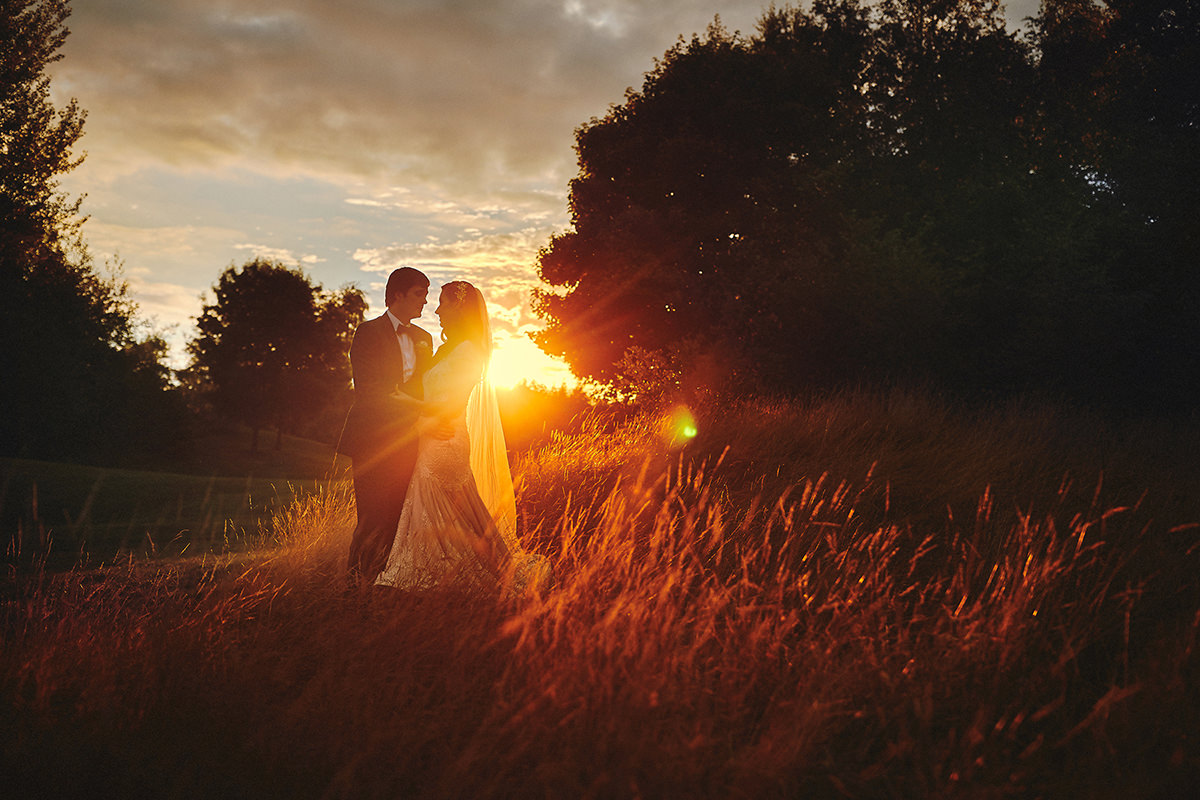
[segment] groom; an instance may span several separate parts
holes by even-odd
[[[410,322],[421,315],[431,283],[423,273],[405,266],[392,272],[385,287],[386,313],[361,324],[355,333],[350,351],[355,400],[348,414],[339,450],[353,459],[353,479],[357,516],[349,553],[349,570],[354,576],[372,581],[383,568],[394,538],[417,453],[417,413],[391,395],[398,390],[422,399],[422,376],[432,357],[432,336]]]

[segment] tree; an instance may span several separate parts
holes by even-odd
[[[1115,355],[1127,362],[1134,378],[1126,383],[1162,397],[1195,397],[1200,390],[1200,229],[1200,82],[1200,4],[1194,0],[1046,0],[1033,26],[1032,38],[1039,52],[1039,79],[1045,88],[1046,136],[1052,138],[1063,161],[1089,185],[1089,216],[1100,225],[1092,258],[1106,264],[1137,315],[1117,322],[1123,329],[1123,348],[1114,348]]]
[[[136,309],[116,268],[107,275],[98,274],[81,235],[80,200],[67,198],[58,188],[58,178],[82,161],[72,152],[81,134],[85,114],[73,100],[58,110],[50,103],[47,66],[62,57],[59,51],[68,33],[64,23],[70,11],[65,0],[0,0],[0,375],[0,454],[25,457],[123,461],[180,442],[181,408],[168,388],[160,338],[138,339],[133,325]]]
[[[767,15],[760,38],[749,42],[713,24],[704,35],[670,49],[638,92],[628,91],[625,103],[576,132],[581,174],[571,183],[572,230],[556,237],[539,257],[542,280],[568,290],[540,292],[535,303],[548,325],[537,341],[549,352],[567,357],[578,374],[607,383],[619,379],[617,366],[632,346],[679,363],[701,352],[713,380],[748,380],[740,365],[755,365],[757,374],[785,385],[797,359],[822,372],[838,342],[823,339],[821,318],[848,307],[830,294],[829,274],[845,228],[840,205],[842,159],[859,138],[855,123],[864,111],[859,89],[867,42],[862,11],[850,4],[833,9],[818,8],[816,17],[795,10]],[[804,340],[801,352],[783,353],[779,341]]]
[[[936,316],[926,318],[933,337],[914,354],[930,365],[924,372],[960,387],[985,386],[1058,388],[1079,382],[1098,349],[1102,315],[1120,309],[1104,260],[1094,259],[1095,216],[1082,214],[1093,194],[1079,174],[1062,168],[1055,143],[1033,134],[1045,116],[1030,48],[1007,30],[996,0],[887,0],[879,6],[870,93],[876,157],[865,165],[865,174],[875,178],[875,190],[862,195],[878,200],[865,211],[891,232],[921,246],[924,264],[935,276]]]
[[[749,39],[729,34],[717,25],[668,51],[623,103],[577,129],[578,176],[570,184],[571,229],[554,237],[538,256],[543,282],[534,307],[548,324],[537,340],[546,351],[566,358],[578,374],[609,384],[716,384],[784,391],[847,381],[930,380],[963,392],[1006,392],[1030,387],[1114,402],[1131,379],[1163,319],[1175,340],[1194,323],[1178,323],[1183,305],[1166,315],[1151,313],[1147,298],[1194,288],[1196,164],[1195,98],[1175,87],[1169,109],[1159,101],[1171,70],[1193,77],[1196,66],[1180,66],[1195,39],[1194,1],[1158,0],[1156,13],[1133,15],[1131,0],[1102,13],[1083,0],[1047,2],[1042,35],[1026,38],[1008,30],[996,0],[887,0],[869,7],[855,0],[816,0],[810,10],[772,8]],[[1131,146],[1139,135],[1164,144],[1189,184],[1144,168],[1161,157]],[[1082,56],[1096,63],[1076,73],[1055,66],[1072,60],[1075,43],[1062,30],[1084,31]],[[1074,20],[1066,6],[1087,11],[1069,27],[1050,25],[1051,12]]]
[[[257,258],[238,268],[231,266],[224,271],[213,288],[215,300],[205,305],[197,321],[198,334],[187,346],[193,360],[189,370],[193,385],[203,387],[218,415],[253,428],[255,450],[260,429],[274,428],[277,449],[283,432],[313,432],[313,420],[328,419],[337,408],[344,414],[351,378],[347,354],[355,328],[363,319],[367,304],[360,290],[350,287],[328,294],[299,269],[291,269],[276,261]],[[337,429],[320,434],[331,440]]]
[[[0,0],[0,190],[0,253],[4,258],[6,277],[32,268],[37,261],[58,256],[58,251],[77,243],[79,200],[70,201],[57,190],[57,177],[71,170],[83,160],[71,152],[82,133],[85,114],[72,99],[62,110],[56,110],[49,101],[49,78],[45,73],[47,66],[61,59],[60,50],[69,32],[64,23],[70,12],[66,0]]]

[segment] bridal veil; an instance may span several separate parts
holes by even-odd
[[[515,494],[495,389],[489,377],[492,341],[490,322],[485,301],[478,288],[470,286],[480,320],[485,349],[483,372],[480,380],[471,392],[466,409],[466,421],[470,446],[470,465],[481,498],[495,522],[505,544],[515,553],[519,548],[516,533],[516,515]]]

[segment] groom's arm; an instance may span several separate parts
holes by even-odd
[[[368,323],[364,323],[355,331],[350,350],[350,357],[353,383],[357,398],[363,400],[372,395],[384,394],[381,365],[379,358],[379,348],[373,343],[373,339],[377,341],[378,337],[371,336],[373,332]]]
[[[351,344],[350,355],[352,373],[356,401],[379,411],[402,412],[404,408],[391,396],[396,387],[390,380],[391,372],[387,369],[388,343],[378,331],[364,324],[356,332]]]

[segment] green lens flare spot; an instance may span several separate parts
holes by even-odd
[[[681,447],[697,436],[699,431],[695,420],[690,410],[686,406],[676,405],[664,416],[662,432],[667,444],[672,447]]]

